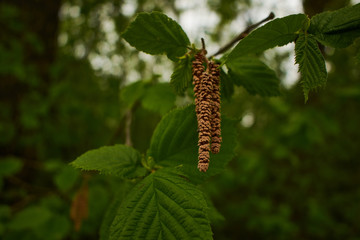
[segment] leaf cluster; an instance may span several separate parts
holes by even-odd
[[[332,12],[325,12],[317,15],[310,19],[305,14],[296,14],[276,19],[255,30],[237,44],[221,62],[227,66],[229,75],[224,78],[232,80],[223,82],[223,88],[232,89],[234,84],[242,86],[251,94],[257,94],[261,96],[276,96],[280,95],[279,86],[280,81],[273,70],[257,59],[257,55],[268,49],[295,42],[296,63],[298,64],[301,75],[301,81],[305,99],[307,102],[309,91],[324,87],[326,83],[327,73],[324,59],[318,47],[318,41],[326,46],[339,47],[346,47],[353,43],[360,35],[360,4],[345,8]],[[170,81],[177,93],[182,94],[191,84],[191,62],[197,50],[193,47],[180,25],[160,12],[140,13],[135,20],[130,24],[123,34],[124,39],[139,50],[152,54],[166,54],[172,61],[176,62],[175,68]],[[231,90],[225,92],[225,97],[229,98],[232,94]],[[186,52],[186,48],[191,50]]]
[[[110,227],[102,233],[112,239],[133,239],[135,235],[139,238],[186,239],[198,238],[203,239],[211,239],[210,216],[217,215],[212,212],[213,208],[207,201],[204,195],[195,184],[200,183],[211,176],[221,172],[232,158],[236,140],[235,122],[227,119],[223,120],[223,147],[220,153],[212,157],[211,167],[206,174],[199,172],[196,167],[197,153],[197,135],[195,110],[193,105],[184,108],[174,110],[165,115],[155,130],[147,154],[142,156],[138,151],[128,146],[122,145],[107,146],[92,150],[82,155],[72,162],[72,166],[86,170],[92,170],[130,180],[135,181],[136,185],[131,189],[122,202],[111,208],[111,212],[116,210],[116,214],[108,214],[107,222],[111,223]]]

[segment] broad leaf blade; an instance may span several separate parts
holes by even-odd
[[[150,175],[136,185],[133,189],[127,196],[125,200],[120,206],[110,229],[110,240],[125,239],[212,239],[212,235],[210,226],[206,211],[206,202],[201,191],[172,169],[161,169]]]
[[[311,19],[310,26],[308,30],[309,33],[314,34],[315,38],[324,45],[328,45],[337,48],[343,48],[351,45],[356,38],[360,37],[360,4],[352,6],[343,8],[336,11],[330,12],[324,12],[316,15]]]
[[[80,168],[83,170],[92,170],[99,171],[100,173],[119,176],[121,177],[132,178],[139,176],[145,176],[146,170],[141,167],[141,157],[139,152],[132,148],[128,146],[124,145],[115,145],[113,146],[107,146],[86,152],[70,164],[79,169]]]
[[[152,111],[160,113],[162,115],[166,114],[166,113],[172,109],[175,105],[176,96],[171,87],[169,83],[159,83],[149,87],[146,91],[142,100],[142,104],[144,108],[149,110]]]
[[[234,83],[229,75],[221,68],[220,71],[221,86],[220,89],[221,93],[221,97],[227,99],[229,101],[234,93]]]
[[[268,67],[262,62],[258,58],[252,57],[241,57],[231,62],[227,63],[229,70],[229,74],[231,78],[235,80],[235,84],[243,86],[249,93],[254,95],[257,94],[261,96],[276,96],[280,95],[279,86],[279,80],[276,75],[275,72]]]
[[[164,14],[159,12],[154,12],[150,13],[139,13],[136,18],[128,27],[122,35],[125,40],[137,49],[144,52],[155,55],[156,54],[166,54],[171,60],[176,61],[178,57],[183,56],[186,52],[186,48],[191,44],[187,36],[179,24]]]
[[[305,99],[305,103],[308,99],[308,95],[309,91],[325,86],[327,77],[327,72],[324,59],[318,47],[317,42],[312,34],[300,34],[300,35],[295,44],[296,62],[299,66],[299,71],[301,74],[301,81]]]
[[[226,165],[233,158],[233,151],[236,144],[236,133],[235,122],[224,118],[222,120],[222,132],[223,142],[219,153],[215,155],[211,154],[209,170],[205,173],[200,172],[197,168],[198,158],[198,145],[197,122],[194,106],[192,105],[182,109],[177,109],[164,116],[163,118],[156,128],[152,137],[149,150],[148,155],[154,158],[156,164],[164,166],[181,166],[182,171],[194,182],[200,182],[210,176],[214,175],[223,171]]]
[[[294,15],[290,15],[286,17],[276,19],[255,30],[237,44],[236,46],[228,56],[226,62],[236,61],[237,58],[243,57],[249,54],[259,53],[271,48],[278,46],[282,46],[287,44],[295,40],[297,36],[297,32],[302,28],[305,21],[308,21],[306,15],[302,14],[298,14]]]
[[[177,93],[181,94],[188,88],[191,83],[192,79],[192,64],[189,56],[184,57],[186,58],[180,59],[180,60],[177,64],[173,73],[171,76],[171,78],[170,82],[174,88]]]

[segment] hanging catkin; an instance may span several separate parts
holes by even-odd
[[[205,70],[203,63],[204,59],[203,58],[203,54],[201,53],[197,53],[199,54],[195,55],[195,59],[192,63],[192,67],[194,91],[195,98],[196,112],[197,117],[199,117],[200,111],[199,113],[199,108],[200,104],[199,103],[200,87],[201,83],[200,84],[200,79],[202,74]],[[199,118],[198,121],[199,123]]]
[[[209,62],[207,71],[204,66],[205,58],[204,52],[200,52],[195,55],[195,59],[192,64],[193,70],[193,79],[195,99],[196,111],[198,126],[198,144],[199,148],[198,153],[198,167],[199,171],[206,172],[209,166],[210,150],[214,153],[218,153],[220,149],[221,138],[220,123],[220,95],[219,89],[220,79],[218,65],[212,62]]]
[[[212,90],[211,113],[211,151],[213,154],[217,154],[220,150],[221,142],[222,142],[221,131],[221,116],[220,109],[221,105],[220,98],[220,76],[219,65],[215,63],[212,61],[210,61],[209,66],[209,70],[210,70],[213,89]]]
[[[200,79],[200,85],[199,104],[198,127],[198,133],[199,139],[198,143],[199,147],[199,156],[198,169],[201,171],[206,172],[208,168],[209,162],[209,156],[211,136],[211,121],[210,123],[211,115],[211,110],[212,88],[212,84],[211,77],[208,72],[203,72]]]

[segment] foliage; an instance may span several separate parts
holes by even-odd
[[[360,197],[357,184],[359,180],[359,110],[360,89],[358,85],[359,69],[354,60],[355,52],[359,56],[359,4],[329,12],[324,12],[309,18],[304,14],[291,15],[271,21],[253,31],[220,58],[209,57],[221,65],[222,127],[223,142],[220,153],[211,157],[210,168],[205,174],[196,170],[197,148],[197,120],[193,104],[192,75],[191,61],[200,49],[195,45],[200,39],[189,39],[179,24],[164,13],[170,13],[176,18],[180,12],[174,1],[137,1],[134,14],[128,12],[124,2],[98,1],[37,1],[26,4],[5,0],[0,6],[0,22],[4,34],[0,36],[0,238],[5,240],[46,239],[243,239],[357,239],[360,233],[358,222]],[[279,61],[270,62],[262,55],[265,50],[295,42],[295,62],[299,68],[303,95],[295,88],[284,88],[280,78],[284,73]],[[220,34],[223,25],[236,18],[239,8],[245,12],[252,1],[231,1],[208,1],[209,6],[221,16],[218,26],[206,34],[218,41],[230,36]],[[324,88],[329,77],[326,91],[309,96],[313,90]],[[170,82],[158,73],[170,70]],[[145,57],[139,51],[159,56]],[[97,64],[103,61],[105,66],[101,70]],[[215,44],[206,38],[206,45]],[[49,27],[43,28],[45,18]],[[100,57],[100,52],[106,55],[106,59]]]
[[[299,31],[307,20],[307,17],[303,14],[297,14],[274,20],[257,29],[251,33],[244,39],[238,43],[228,56],[226,62],[236,62],[237,58],[241,57],[245,57],[250,54],[259,53],[271,48],[278,46],[282,46],[294,41],[297,36]]]
[[[302,80],[302,85],[305,97],[306,102],[308,98],[309,91],[325,85],[327,77],[327,73],[324,59],[318,47],[317,43],[315,39],[312,35],[305,34],[301,34],[297,40],[295,45],[296,59],[296,63],[299,64],[299,71],[301,72]]]
[[[186,48],[190,43],[188,37],[177,23],[163,14],[158,12],[153,12],[151,13],[140,13],[134,21],[133,21],[122,35],[122,37],[139,50],[151,54],[159,54],[166,53],[169,58],[175,61],[177,57],[181,56],[186,52]]]
[[[163,239],[189,239],[193,238],[200,239],[210,239],[212,234],[206,212],[206,202],[202,193],[197,187],[189,183],[187,179],[181,176],[181,172],[177,172],[168,168],[164,168],[155,172],[136,185],[128,195],[126,199],[120,206],[110,229],[110,239],[154,239],[158,238]]]
[[[275,72],[268,67],[262,62],[258,58],[252,57],[242,57],[237,59],[237,61],[228,63],[227,65],[231,79],[234,83],[245,88],[249,93],[254,95],[258,94],[261,96],[277,96],[280,94],[279,89],[279,80],[277,77]]]
[[[348,46],[352,44],[354,40],[360,36],[360,19],[359,14],[360,8],[360,4],[350,7],[346,7],[342,9],[336,11],[330,12],[324,12],[317,15],[312,18],[309,29],[309,33],[312,33],[318,41],[325,45],[328,45],[337,48],[343,48]]]

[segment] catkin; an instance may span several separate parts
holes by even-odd
[[[200,113],[199,111],[199,109],[200,103],[199,105],[200,87],[201,84],[200,79],[202,74],[205,70],[203,63],[204,59],[203,60],[203,56],[201,53],[197,53],[199,54],[195,55],[195,59],[192,63],[192,71],[193,79],[194,91],[195,99],[196,113],[198,118]],[[199,123],[199,118],[198,121]]]
[[[198,141],[199,149],[199,156],[198,169],[201,171],[206,172],[208,168],[209,162],[209,156],[211,136],[211,121],[210,123],[211,115],[211,107],[212,89],[212,85],[211,76],[207,72],[203,72],[200,79],[200,83],[199,106],[198,125],[198,129],[199,143]]]
[[[206,172],[209,165],[210,151],[215,154],[219,152],[220,148],[221,138],[220,123],[221,125],[220,108],[220,90],[219,92],[220,77],[218,65],[210,61],[206,70],[203,64],[205,60],[204,53],[201,52],[194,56],[196,57],[192,64],[193,70],[193,80],[195,100],[197,120],[198,124],[198,148],[199,146],[198,155],[198,167],[199,171]]]
[[[211,77],[213,89],[212,91],[211,112],[211,151],[213,154],[217,154],[220,150],[222,140],[221,133],[221,115],[220,110],[221,106],[220,97],[220,76],[219,65],[211,61],[210,60],[209,66]]]

